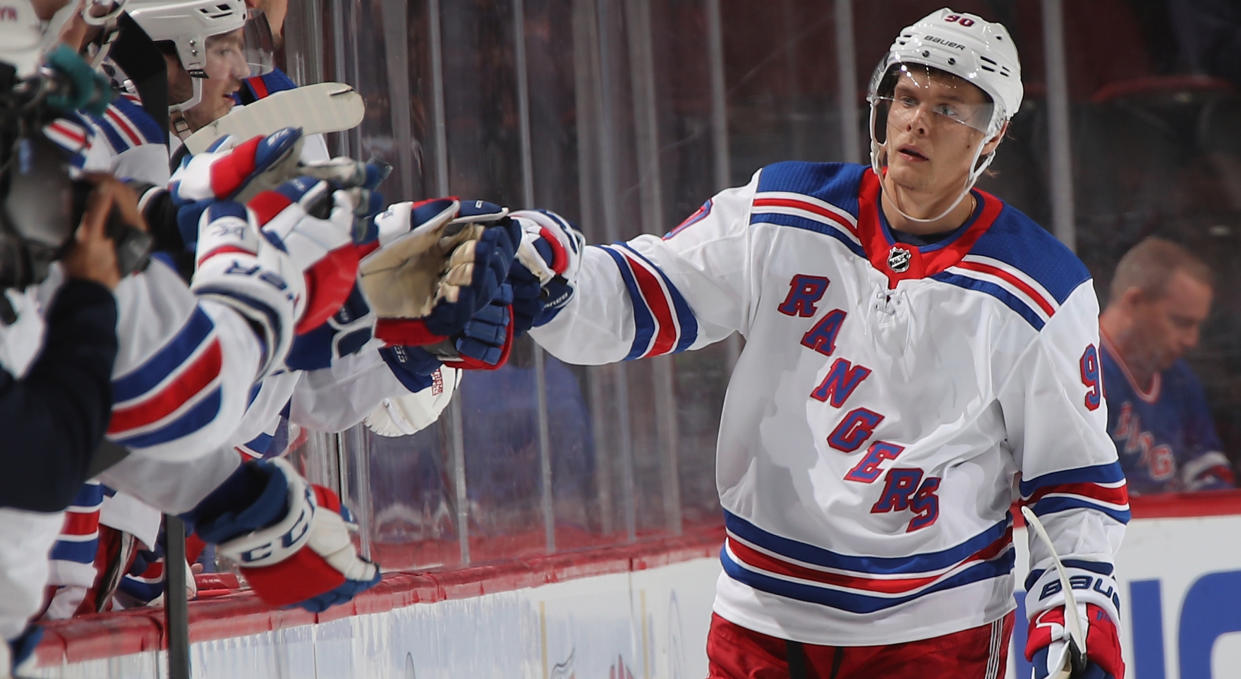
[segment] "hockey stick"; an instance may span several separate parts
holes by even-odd
[[[1066,610],[1065,623],[1069,633],[1068,645],[1069,649],[1064,665],[1047,679],[1069,679],[1080,674],[1086,668],[1086,641],[1077,612],[1077,605],[1068,575],[1055,549],[1052,541],[1041,522],[1029,507],[1022,505],[1021,511],[1029,527],[1033,529],[1046,546],[1059,577],[1065,596],[1065,604]]]
[[[201,153],[222,136],[231,135],[240,140],[273,133],[282,128],[292,126],[301,127],[305,135],[348,130],[360,124],[365,112],[365,104],[360,94],[347,84],[330,82],[299,87],[274,93],[255,102],[236,109],[186,138],[184,144],[190,153]]]

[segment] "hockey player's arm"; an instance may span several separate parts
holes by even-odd
[[[1223,447],[1213,422],[1203,387],[1195,378],[1188,387],[1185,401],[1178,405],[1187,411],[1187,433],[1188,444],[1187,459],[1180,461],[1179,470],[1185,488],[1190,491],[1231,489],[1236,486],[1230,462],[1223,452]]]
[[[1065,616],[1075,615],[1085,631],[1087,664],[1098,677],[1120,679],[1124,673],[1118,634],[1121,602],[1112,564],[1130,514],[1124,476],[1117,459],[1115,447],[1106,431],[1106,413],[1098,355],[1097,305],[1090,280],[1086,280],[1072,292],[1012,366],[1016,366],[1000,392],[1009,440],[1021,472],[1020,501],[1040,519],[1067,572],[1078,606],[1076,611],[1066,610],[1064,590],[1049,547],[1029,530],[1030,572],[1026,582],[1026,607],[1030,628],[1025,655],[1034,663],[1036,679],[1052,676],[1065,665],[1069,639]]]
[[[90,458],[104,434],[113,402],[109,379],[117,352],[116,325],[116,300],[108,289],[94,282],[70,279],[58,290],[46,318],[47,328],[41,352],[25,376],[19,379],[7,371],[0,371],[0,412],[10,453],[6,458],[7,473],[0,476],[0,505],[43,512],[64,510],[85,478]]]
[[[551,320],[536,321],[530,335],[542,346],[562,361],[580,364],[601,364],[697,349],[727,337],[733,330],[745,328],[750,290],[745,286],[751,265],[749,216],[758,175],[749,185],[720,192],[691,219],[662,238],[647,234],[614,245],[589,245],[583,248],[572,284],[572,295]]]

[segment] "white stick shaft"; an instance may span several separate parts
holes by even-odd
[[[1058,574],[1065,596],[1065,623],[1069,632],[1070,638],[1083,653],[1086,649],[1085,638],[1078,615],[1077,605],[1067,572],[1064,567],[1051,539],[1040,520],[1028,506],[1022,506],[1021,511],[1026,520],[1028,526],[1032,529],[1045,545]],[[1062,679],[1070,676],[1071,670],[1071,653],[1066,658],[1069,662],[1067,667],[1056,674],[1054,679]]]

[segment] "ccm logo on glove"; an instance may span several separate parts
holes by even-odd
[[[271,541],[242,552],[239,557],[240,561],[248,564],[257,562],[270,558],[278,549],[287,550],[296,546],[307,539],[310,528],[311,511],[314,506],[314,500],[311,489],[306,487],[306,504],[302,505],[300,512],[288,530]]]

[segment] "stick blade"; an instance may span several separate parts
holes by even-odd
[[[365,104],[360,94],[346,83],[328,82],[299,87],[274,93],[245,106],[236,107],[228,114],[200,129],[185,140],[185,145],[191,153],[200,153],[221,137],[232,134],[238,141],[261,135],[267,135],[285,127],[301,127],[306,135],[349,130],[360,124],[365,114]]]

